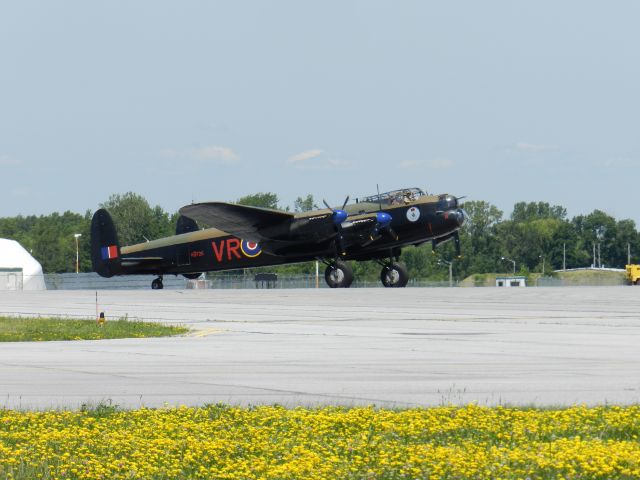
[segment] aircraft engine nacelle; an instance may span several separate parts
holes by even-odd
[[[453,209],[448,211],[443,212],[442,215],[445,221],[446,222],[454,226],[462,227],[466,224],[468,220],[468,216],[466,212],[462,208]]]
[[[380,238],[382,234],[387,234],[394,238],[398,238],[391,227],[392,216],[385,212],[377,212],[377,213],[356,219],[346,221],[341,224],[343,235],[348,242],[355,243],[362,245],[366,245]]]

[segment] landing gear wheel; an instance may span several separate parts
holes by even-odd
[[[403,263],[395,262],[388,265],[385,265],[382,270],[380,276],[382,284],[386,287],[391,288],[401,288],[407,285],[409,278],[407,267]]]
[[[158,278],[152,281],[151,288],[154,289],[163,289],[163,282],[161,277]]]
[[[354,279],[353,271],[351,267],[343,261],[337,260],[337,261],[327,266],[325,273],[325,278],[327,285],[331,288],[349,288]]]

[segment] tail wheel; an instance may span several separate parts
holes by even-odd
[[[342,261],[339,260],[329,265],[328,265],[325,271],[325,278],[327,285],[331,288],[349,288],[352,282],[354,277],[352,268],[349,265]]]
[[[402,262],[396,262],[384,266],[381,272],[381,281],[384,286],[390,288],[401,288],[407,285],[409,278],[407,267]]]
[[[151,286],[152,289],[163,289],[163,282],[161,278],[156,278],[158,279],[153,280]]]
[[[635,284],[636,286],[640,286],[640,278],[638,279],[636,279]]]

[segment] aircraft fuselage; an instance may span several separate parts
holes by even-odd
[[[353,271],[344,260],[378,260],[383,266],[381,277],[384,286],[405,286],[408,279],[407,267],[397,262],[403,248],[432,240],[434,248],[443,242],[453,238],[459,255],[458,231],[466,221],[466,213],[459,207],[457,198],[449,195],[425,195],[420,189],[406,189],[369,197],[338,209],[330,208],[296,214],[218,202],[194,204],[182,208],[176,235],[130,246],[119,246],[115,227],[107,210],[97,210],[92,221],[92,261],[95,271],[104,276],[135,274],[152,274],[160,276],[152,288],[162,288],[162,274],[181,274],[192,278],[204,272],[251,268],[320,260],[328,265],[324,276],[331,287],[348,287],[353,279]],[[221,223],[236,234],[231,234],[216,228],[198,229],[195,217],[209,224]]]

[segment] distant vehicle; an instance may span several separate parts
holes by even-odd
[[[626,269],[627,281],[632,285],[640,285],[640,265],[629,264],[631,265],[626,265]]]
[[[181,274],[187,278],[196,278],[204,272],[256,267],[319,260],[326,264],[325,279],[331,288],[348,288],[354,279],[353,269],[344,261],[376,260],[381,266],[381,281],[385,287],[405,287],[409,279],[407,268],[399,259],[403,248],[431,241],[434,247],[451,239],[455,242],[457,256],[460,252],[458,230],[467,222],[467,214],[459,204],[459,198],[448,194],[428,195],[418,188],[407,188],[366,197],[349,204],[349,196],[340,208],[332,208],[325,201],[326,209],[295,213],[222,202],[209,202],[193,204],[181,208],[176,228],[176,235],[130,246],[120,246],[112,219],[106,210],[100,209],[93,216],[91,228],[91,249],[93,269],[102,276],[137,274],[150,274],[158,276],[152,283],[152,289],[163,289],[163,274]],[[200,229],[196,221],[215,228]]]

